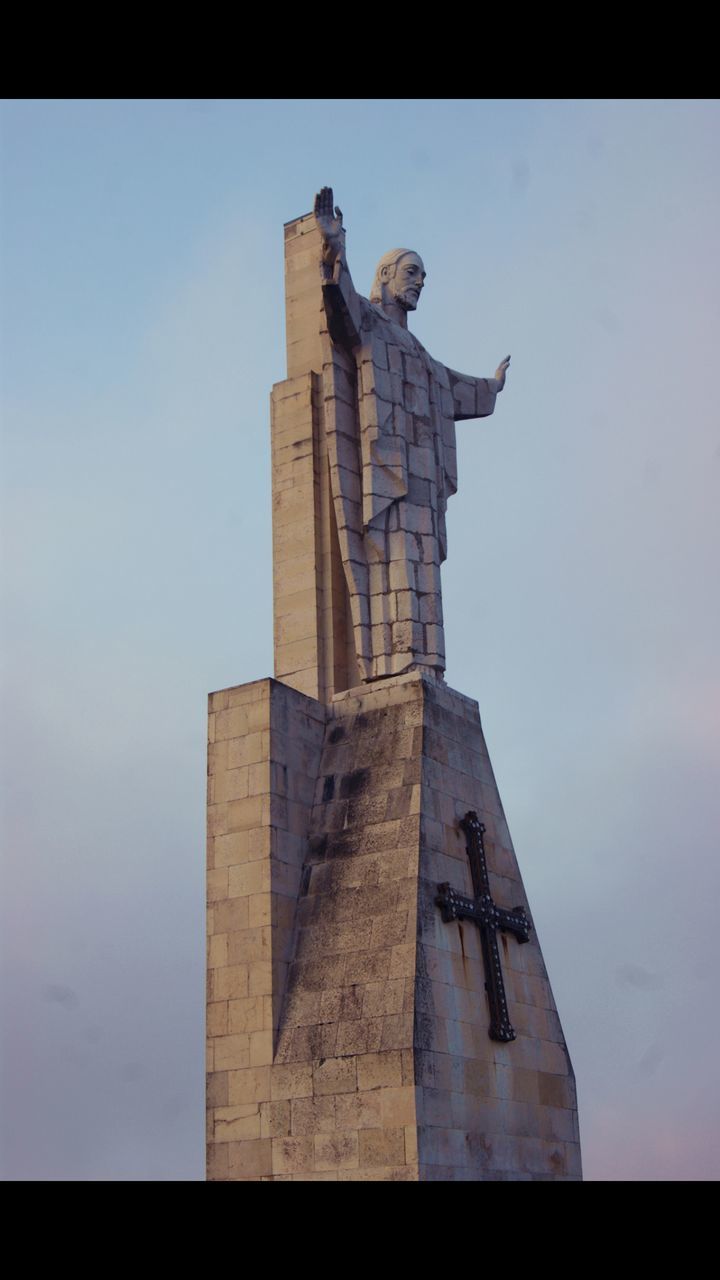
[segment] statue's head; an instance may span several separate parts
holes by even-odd
[[[396,302],[406,311],[415,310],[424,284],[426,273],[422,260],[416,252],[403,248],[392,250],[384,255],[378,263],[370,295],[370,302],[381,303]]]

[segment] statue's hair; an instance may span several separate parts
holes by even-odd
[[[383,281],[380,275],[384,267],[396,267],[401,258],[412,254],[417,256],[416,251],[405,248],[396,248],[383,255],[377,265],[369,299],[372,303],[380,303],[382,299],[382,289]],[[391,277],[396,273],[392,271]]]

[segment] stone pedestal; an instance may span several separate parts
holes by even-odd
[[[417,672],[336,694],[327,704],[270,678],[213,694],[210,699],[209,804],[208,1177],[213,1180],[573,1180],[581,1177],[574,1079],[535,930],[525,945],[501,933],[500,952],[509,1013],[518,1038],[506,1044],[492,1040],[479,931],[471,920],[444,922],[436,900],[441,882],[473,895],[462,818],[475,809],[483,823],[492,898],[502,907],[528,906],[474,701]]]

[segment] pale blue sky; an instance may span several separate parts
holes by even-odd
[[[201,1178],[203,1174],[203,819],[206,692],[272,674],[269,387],[284,378],[283,222],[309,210],[318,187],[331,184],[343,211],[354,282],[366,294],[379,255],[399,243],[421,252],[429,278],[412,327],[433,355],[460,370],[487,375],[510,350],[511,374],[493,419],[459,424],[460,490],[449,507],[449,558],[443,573],[449,684],[476,698],[578,1079],[585,1174],[596,1180],[720,1177],[719,1031],[716,1019],[720,696],[717,576],[720,427],[715,369],[719,327],[720,107],[716,102],[479,101],[475,100],[7,102],[2,106],[2,303],[5,820],[3,880],[3,1176],[10,1178]]]

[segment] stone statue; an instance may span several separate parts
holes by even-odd
[[[348,270],[341,210],[333,207],[333,189],[323,188],[315,199],[315,218],[321,234],[323,291],[327,328],[323,335],[323,380],[332,496],[349,597],[358,666],[363,681],[423,668],[441,678],[445,668],[440,566],[446,558],[446,508],[448,498],[457,491],[455,420],[488,416],[493,412],[497,393],[503,389],[510,356],[501,362],[492,379],[460,374],[433,359],[407,328],[408,312],[416,309],[427,275],[420,255],[405,248],[386,253],[378,264],[369,300],[357,295]]]

